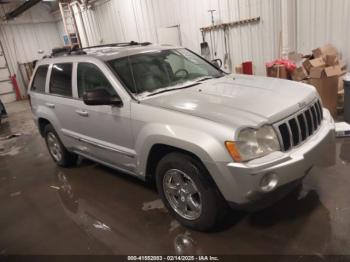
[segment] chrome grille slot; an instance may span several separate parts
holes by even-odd
[[[290,117],[274,125],[278,135],[282,150],[283,151],[287,151],[301,144],[305,141],[316,132],[319,128],[322,122],[323,117],[323,113],[320,101],[316,101],[305,109]]]
[[[279,126],[279,131],[281,135],[282,139],[283,147],[284,151],[288,151],[291,147],[290,138],[290,134],[286,123],[283,124]]]
[[[308,129],[308,133],[310,137],[313,133],[313,125],[311,115],[309,111],[310,110],[307,110],[303,113],[305,113],[306,120]]]
[[[322,106],[320,102],[321,101],[318,101],[318,105],[321,112],[321,118],[323,121],[323,111]]]
[[[318,122],[315,110],[313,106],[309,109],[311,110],[312,119],[314,128],[314,131],[317,130],[318,124]]]
[[[303,114],[299,114],[301,115],[297,115],[299,116],[297,117],[301,132],[301,140],[304,141],[306,140],[307,136],[307,131],[305,118]]]
[[[289,120],[289,125],[291,130],[293,141],[293,145],[296,146],[299,144],[300,134],[296,119],[292,118],[294,119]]]
[[[319,100],[315,105],[315,106],[317,109],[317,110],[319,117],[319,121],[320,119],[319,123],[321,124],[323,117],[322,107],[321,106]]]

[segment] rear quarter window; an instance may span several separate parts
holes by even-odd
[[[39,66],[34,77],[32,85],[30,90],[33,91],[43,93],[45,92],[45,88],[46,78],[48,70],[48,65],[41,65],[43,66]]]
[[[50,80],[50,93],[67,97],[72,97],[72,63],[59,63],[53,65],[52,68]]]

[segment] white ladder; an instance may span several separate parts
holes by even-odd
[[[80,48],[81,44],[79,34],[77,28],[76,21],[74,15],[74,13],[70,4],[71,0],[61,0],[60,2],[59,0],[59,5],[62,18],[65,31],[67,36],[67,40],[68,40],[65,44],[72,47],[76,47]]]

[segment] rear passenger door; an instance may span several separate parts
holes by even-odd
[[[53,123],[55,129],[61,139],[63,143],[68,149],[72,150],[78,146],[78,141],[71,136],[67,135],[75,132],[78,130],[75,121],[72,117],[74,114],[76,99],[73,98],[72,77],[73,67],[73,63],[64,62],[60,63],[56,63],[51,65],[48,91],[50,95],[49,94],[46,98],[45,106],[49,112],[49,115],[51,115],[50,119]]]
[[[45,94],[46,90],[46,82],[49,65],[41,65],[36,69],[35,74],[30,87],[29,97],[31,102],[33,112],[35,116],[37,115],[37,111],[41,106],[45,106],[45,103],[47,95]]]
[[[135,153],[132,148],[133,144],[130,122],[130,105],[124,101],[124,105],[120,107],[114,106],[90,106],[85,104],[82,99],[84,92],[94,90],[103,89],[112,96],[118,95],[117,90],[112,83],[106,74],[100,68],[98,65],[88,62],[81,62],[77,64],[76,72],[77,80],[77,95],[79,99],[75,111],[75,121],[79,128],[79,132],[82,143],[81,152],[120,169],[127,172],[134,173],[135,169]]]

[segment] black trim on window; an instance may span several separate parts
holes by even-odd
[[[30,89],[31,92],[34,92],[44,94],[46,93],[46,82],[48,74],[48,71],[49,65],[47,64],[43,65],[41,65],[36,69],[34,78],[33,79]],[[44,89],[37,90],[37,88],[33,89],[34,85],[36,80],[39,75],[37,74],[40,74],[42,69],[46,70],[44,79],[43,88]]]

